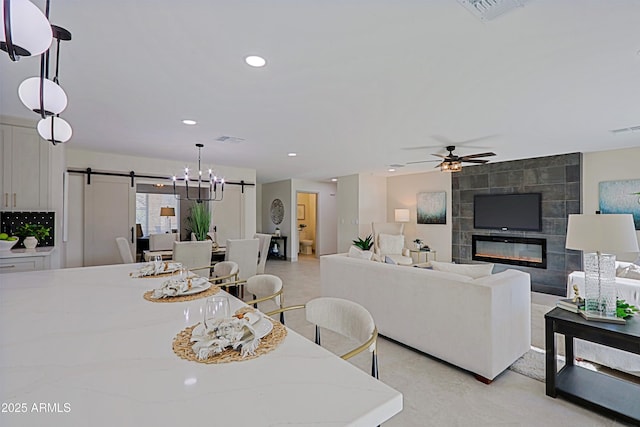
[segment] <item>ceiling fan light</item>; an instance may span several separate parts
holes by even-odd
[[[445,161],[441,163],[440,167],[441,171],[446,172],[458,172],[462,170],[462,163],[457,161]]]
[[[59,85],[48,79],[43,79],[43,91],[45,115],[52,115],[61,113],[66,107],[68,102],[66,93]],[[40,77],[33,77],[25,80],[21,83],[18,89],[18,94],[20,99],[25,106],[36,113],[40,114]]]
[[[50,46],[53,38],[50,24],[46,17],[34,4],[27,0],[4,0],[0,6],[0,22],[2,22],[2,30],[0,33],[0,49],[7,51],[4,20],[4,2],[9,2],[10,9],[11,39],[17,56],[34,56],[39,55],[46,51]]]
[[[72,137],[72,129],[68,122],[61,118],[56,116],[51,116],[40,120],[37,125],[37,129],[40,136],[44,139],[55,144],[67,142]],[[52,133],[52,120],[53,122],[53,136]]]

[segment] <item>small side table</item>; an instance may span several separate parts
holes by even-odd
[[[411,258],[414,264],[420,264],[427,263],[432,261],[436,261],[437,252],[432,250],[427,251],[427,250],[410,249]]]

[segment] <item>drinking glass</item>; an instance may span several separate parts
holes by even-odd
[[[181,265],[177,265],[179,266],[174,270],[172,274],[172,278],[177,281],[185,281],[188,277],[188,269]]]
[[[154,255],[152,259],[153,260],[156,271],[157,272],[159,271],[162,266],[163,261],[162,259],[162,255]]]
[[[230,312],[229,299],[225,296],[215,296],[207,299],[204,311],[204,325],[205,329],[210,328],[216,321],[230,317]]]

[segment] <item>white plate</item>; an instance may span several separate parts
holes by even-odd
[[[262,338],[270,333],[273,329],[273,325],[271,321],[266,317],[262,317],[260,320],[253,325],[254,330],[257,338]]]
[[[192,287],[192,289],[186,291],[178,294],[175,296],[183,296],[195,294],[208,290],[211,286],[212,284],[208,281],[204,286],[196,287]]]

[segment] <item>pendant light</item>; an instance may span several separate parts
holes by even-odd
[[[214,202],[223,200],[225,180],[222,178],[216,176],[210,168],[208,171],[208,175],[203,178],[203,172],[201,168],[201,150],[204,146],[202,143],[195,144],[198,149],[198,167],[197,178],[191,178],[189,175],[189,168],[185,168],[184,176],[183,180],[185,184],[185,196],[182,196],[177,192],[176,181],[181,180],[174,175],[172,178],[174,196],[178,200],[185,200],[194,201],[198,203],[213,201]],[[197,181],[197,197],[193,197],[189,195],[189,181]],[[203,189],[208,191],[208,197],[204,197],[202,193]]]
[[[2,8],[0,10],[0,20],[3,26],[3,30],[0,34],[0,49],[7,52],[12,61],[18,61],[21,57],[36,56],[41,54],[47,50],[52,42],[52,32],[51,27],[47,18],[34,4],[27,0],[3,0]]]
[[[41,115],[41,107],[40,92],[41,84],[43,84],[43,94],[44,114],[47,115],[59,114],[67,107],[67,95],[60,86],[49,79],[38,77],[32,77],[23,81],[18,88],[18,94],[20,99],[25,106],[36,113]]]
[[[37,130],[40,136],[54,145],[66,142],[72,137],[72,129],[68,122],[57,116],[52,115],[38,121]]]

